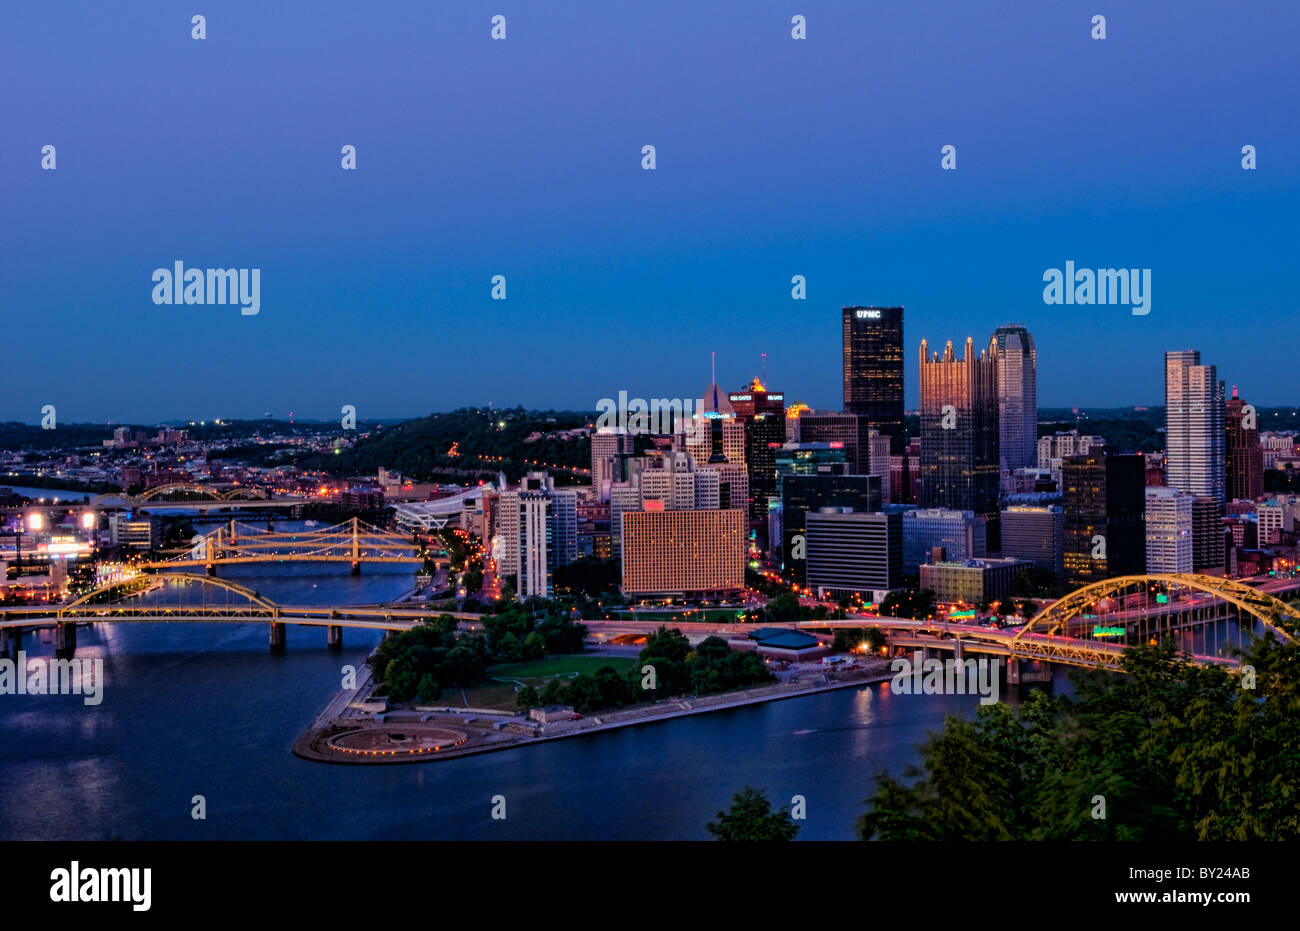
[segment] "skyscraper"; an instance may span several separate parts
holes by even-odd
[[[921,426],[921,506],[971,512],[988,518],[989,546],[996,549],[999,505],[999,421],[996,382],[997,343],[993,342],[976,357],[972,338],[967,338],[963,359],[956,359],[951,341],[947,341],[942,358],[937,352],[927,359],[927,343],[923,338],[920,348]]]
[[[602,427],[590,436],[592,485],[600,500],[608,500],[610,485],[614,482],[627,481],[626,468],[627,459],[634,453],[634,436],[627,432],[619,432],[612,428]]]
[[[1010,470],[1034,466],[1037,461],[1036,349],[1032,337],[1023,325],[1013,324],[997,327],[990,341],[997,346],[996,360],[997,390],[999,409],[1000,451],[1003,467]]]
[[[902,452],[904,400],[903,307],[851,307],[842,308],[843,374],[844,412],[859,415],[862,440],[858,449],[866,448],[867,429],[873,428],[890,437],[891,452]]]
[[[775,451],[785,442],[785,409],[783,392],[770,392],[757,377],[750,384],[740,390],[729,394],[728,399],[736,417],[743,424],[745,445],[744,458],[748,472],[749,506],[749,520],[766,520],[770,500],[776,497]]]
[[[1194,350],[1165,352],[1166,458],[1166,484],[1183,491],[1213,499],[1222,511],[1226,490],[1226,469],[1224,412],[1225,404],[1223,383],[1217,380],[1216,366],[1201,364],[1199,352]]]
[[[1226,499],[1231,500],[1254,500],[1263,495],[1263,453],[1259,438],[1256,413],[1253,408],[1237,396],[1237,389],[1234,385],[1232,396],[1225,404],[1225,415]]]
[[[518,488],[505,490],[500,494],[498,524],[499,534],[498,571],[502,577],[516,575],[516,590],[521,599],[535,595],[545,598],[552,597],[553,572],[556,566],[568,565],[577,557],[577,495],[575,491],[555,489],[553,479],[546,472],[528,472]]]
[[[1142,454],[1115,454],[1095,450],[1089,453],[1064,458],[1062,469],[1062,497],[1064,516],[1064,568],[1069,584],[1083,585],[1117,576],[1142,572],[1146,569],[1145,506],[1145,468]]]
[[[1152,573],[1185,573],[1193,571],[1193,495],[1168,487],[1147,487],[1146,492],[1145,528],[1146,542],[1146,571]]]

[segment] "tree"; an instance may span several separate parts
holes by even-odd
[[[566,695],[565,687],[563,681],[557,677],[549,680],[543,688],[539,696],[539,705],[546,706],[563,703]]]
[[[517,691],[516,696],[516,703],[518,707],[527,710],[539,706],[540,700],[537,690],[532,685],[526,685]]]
[[[1001,703],[980,709],[974,721],[953,718],[921,748],[921,766],[906,773],[909,783],[880,774],[868,811],[858,822],[863,839],[982,840],[1284,840],[1300,838],[1300,795],[1295,792],[1294,761],[1300,758],[1300,685],[1294,672],[1300,662],[1300,644],[1261,637],[1252,643],[1242,660],[1255,671],[1250,683],[1219,666],[1195,666],[1177,652],[1173,642],[1130,648],[1122,659],[1123,672],[1085,671],[1074,673],[1075,695],[1050,698],[1036,689],[1014,714]],[[1099,796],[1105,801],[1105,818],[1094,814]]]
[[[431,674],[425,674],[420,680],[417,693],[421,701],[427,703],[436,700],[441,694],[441,688],[436,678]]]
[[[763,792],[746,786],[742,791],[734,794],[729,811],[717,813],[717,821],[708,823],[707,828],[717,841],[788,841],[794,839],[800,828],[790,816],[788,808],[784,807],[778,811],[772,811],[770,803]]]
[[[790,591],[784,591],[770,598],[766,604],[768,616],[775,621],[798,619],[800,615],[800,604],[797,596]]]
[[[542,658],[546,653],[546,640],[540,633],[534,631],[529,633],[523,644],[522,651],[522,659],[526,661],[532,661]]]

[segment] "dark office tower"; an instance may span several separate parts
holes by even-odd
[[[1064,570],[1068,584],[1083,585],[1126,574],[1142,574],[1146,569],[1145,532],[1145,468],[1143,454],[1110,454],[1095,450],[1086,454],[1062,458],[1062,503],[1064,514]]]
[[[829,413],[804,413],[797,419],[795,441],[802,443],[828,443],[845,450],[852,472],[856,474],[868,474],[869,457],[859,453],[859,418],[851,414]]]
[[[1165,352],[1166,442],[1166,484],[1186,492],[1213,498],[1221,508],[1225,502],[1226,470],[1225,460],[1224,385],[1217,379],[1216,366],[1201,364],[1198,350]]]
[[[836,474],[828,470],[812,474],[792,474],[783,477],[781,494],[783,530],[782,537],[783,566],[791,571],[794,579],[802,585],[805,580],[805,548],[797,538],[805,532],[805,515],[827,507],[847,508],[855,512],[868,513],[878,512],[883,508],[880,476]]]
[[[903,307],[861,307],[855,306],[842,308],[843,380],[844,412],[860,417],[860,449],[867,449],[868,429],[874,429],[890,438],[891,453],[901,453],[903,445],[904,387],[903,338]]]
[[[744,426],[744,453],[749,485],[749,499],[748,512],[750,520],[766,520],[770,501],[776,497],[775,451],[783,445],[786,439],[784,392],[770,392],[756,376],[748,386],[728,394],[728,401],[737,421]]]
[[[755,414],[745,421],[745,461],[748,473],[749,489],[749,520],[766,520],[770,502],[777,494],[776,459],[777,451],[785,444],[785,413],[769,411]]]
[[[1227,484],[1226,494],[1228,500],[1254,500],[1263,495],[1263,460],[1255,410],[1237,395],[1237,389],[1234,385],[1232,395],[1225,405]]]
[[[1222,571],[1225,567],[1225,547],[1223,523],[1220,504],[1209,496],[1198,496],[1193,500],[1192,507],[1193,533],[1193,571],[1198,572],[1203,570]]]
[[[998,401],[996,391],[996,342],[975,357],[973,340],[967,337],[964,359],[956,359],[951,341],[947,342],[942,358],[937,352],[927,359],[927,342],[923,339],[920,346],[921,430],[921,507],[962,511],[968,510],[987,518],[989,531],[988,549],[996,551],[1000,485]]]
[[[996,362],[1000,433],[1000,453],[1004,468],[1011,470],[1037,466],[1036,350],[1032,337],[1023,325],[1014,324],[999,327],[990,339],[997,347]]]

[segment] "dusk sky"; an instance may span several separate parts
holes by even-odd
[[[0,419],[39,422],[41,405],[55,404],[60,422],[275,416],[336,417],[347,403],[363,418],[415,416],[468,404],[594,409],[600,397],[699,397],[716,349],[720,384],[733,388],[755,375],[766,351],[769,387],[822,409],[841,407],[840,306],[904,304],[907,407],[919,404],[916,362],[920,340],[985,343],[999,323],[1024,322],[1038,343],[1040,406],[1162,404],[1164,350],[1193,348],[1256,405],[1300,402],[1296,366],[1300,4],[1292,2],[767,2],[541,3],[197,3],[19,5],[7,9],[0,57],[5,143],[0,149],[0,304],[6,360]],[[188,267],[261,268],[261,312],[244,317],[237,306],[155,306],[151,273],[180,260]],[[1045,305],[1043,273],[1070,260],[1078,266],[1151,268],[1152,308]],[[341,170],[342,145],[356,145],[358,171]],[[491,300],[491,277],[507,276],[507,301]],[[791,300],[791,276],[807,276],[807,300]],[[207,15],[207,39],[191,39],[192,14]],[[957,170],[940,170],[940,148],[956,146]],[[41,170],[41,147],[57,146],[57,170]],[[495,13],[507,16],[507,40],[489,38]],[[793,14],[807,16],[807,40],[790,38]],[[1107,39],[1090,39],[1093,14],[1107,16]],[[1242,170],[1241,148],[1256,146],[1258,170]],[[657,147],[657,170],[641,170],[644,144]]]

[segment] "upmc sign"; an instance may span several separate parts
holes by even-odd
[[[881,310],[863,310],[861,309],[856,311],[856,317],[859,319],[881,319]]]

